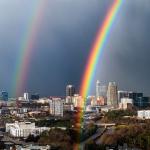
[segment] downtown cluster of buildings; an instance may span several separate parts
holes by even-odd
[[[77,93],[74,85],[66,85],[66,97],[48,97],[40,98],[39,94],[34,94],[30,95],[29,93],[24,93],[22,97],[14,98],[8,98],[8,93],[4,91],[0,93],[0,116],[11,116],[12,118],[19,118],[19,122],[15,119],[11,123],[6,121],[5,126],[6,131],[11,137],[22,138],[27,138],[30,134],[35,135],[40,135],[44,131],[50,130],[50,127],[39,127],[35,126],[35,122],[30,122],[28,118],[37,120],[41,118],[47,117],[51,117],[55,119],[60,119],[65,118],[65,114],[69,112],[75,112],[75,113],[79,110],[86,110],[83,118],[87,121],[100,114],[101,111],[106,111],[120,109],[132,109],[136,108],[137,112],[137,117],[140,119],[150,119],[150,110],[147,109],[150,107],[150,98],[143,96],[143,93],[141,93],[130,91],[122,91],[118,90],[118,85],[114,82],[109,82],[108,85],[103,85],[97,80],[95,90],[96,94],[92,96],[88,96],[85,101],[85,99]]]
[[[77,109],[75,108],[81,108],[85,107],[85,109],[83,110],[90,111],[95,111],[99,109],[107,110],[112,109],[126,109],[135,107],[139,109],[143,109],[150,106],[150,98],[148,97],[143,96],[143,93],[141,93],[130,91],[122,91],[118,90],[118,85],[114,82],[109,82],[108,85],[102,85],[98,80],[96,83],[96,94],[92,96],[87,96],[86,101],[83,97],[76,93],[76,88],[72,85],[67,85],[66,88],[66,96],[64,97],[54,97],[40,98],[39,94],[32,94],[29,98],[29,93],[24,93],[22,97],[18,97],[17,99],[12,99],[8,101],[8,93],[6,92],[2,92],[0,98],[1,96],[0,107],[0,114],[11,113],[11,114],[15,114],[18,116],[24,117],[26,114],[30,115],[49,114],[53,116],[58,116],[63,117],[65,111],[73,111]],[[87,104],[83,104],[84,100]]]
[[[84,110],[93,111],[91,110],[95,108],[108,109],[126,109],[130,108],[131,110],[134,106],[135,107],[138,109],[142,109],[150,106],[150,97],[145,97],[142,93],[130,91],[124,91],[118,90],[118,87],[116,83],[114,82],[109,82],[108,85],[102,85],[98,80],[96,83],[96,94],[92,96],[88,96],[85,101],[86,101],[86,109]],[[72,85],[68,85],[66,88],[66,103],[74,105],[72,106],[75,107],[83,107],[83,103],[84,99],[80,96],[81,95],[75,94],[75,87]]]
[[[109,82],[108,86],[104,85],[101,85],[99,81],[97,81],[96,84],[96,96],[94,100],[93,98],[93,102],[95,99],[95,105],[99,105],[102,106],[106,105],[106,106],[115,108],[124,109],[135,107],[140,108],[138,109],[149,107],[150,105],[150,98],[148,97],[143,96],[143,93],[136,92],[130,91],[122,91],[118,90],[117,84],[114,82]]]
[[[10,115],[18,117],[24,120],[24,118],[37,117],[53,116],[54,117],[64,117],[65,112],[69,112],[71,111],[73,112],[79,110],[76,108],[83,108],[84,107],[85,112],[99,113],[101,109],[101,111],[107,111],[115,109],[131,109],[135,108],[140,109],[137,114],[139,118],[150,118],[150,111],[148,110],[140,110],[149,107],[149,101],[150,101],[149,97],[145,97],[144,98],[143,93],[139,93],[130,91],[119,91],[116,83],[114,82],[109,82],[108,86],[104,85],[101,85],[99,81],[97,81],[96,84],[96,94],[93,96],[88,96],[86,100],[86,104],[84,106],[83,103],[84,99],[78,94],[76,94],[76,90],[74,86],[72,85],[67,85],[66,88],[66,96],[64,97],[52,97],[42,98],[37,94],[32,94],[29,98],[29,93],[24,93],[22,97],[17,97],[19,98],[15,99],[8,100],[8,93],[6,92],[2,92],[1,94],[3,98],[4,99],[0,101],[0,114],[3,115]],[[36,125],[29,122],[16,122],[14,123],[6,124],[6,129],[12,136],[17,137],[24,137],[28,135],[33,132],[40,133],[44,130],[48,130],[45,127],[41,128],[37,128],[34,126]]]

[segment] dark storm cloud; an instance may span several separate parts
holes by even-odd
[[[103,55],[101,63],[101,68],[97,72],[96,78],[98,78],[102,81],[106,82],[111,81],[116,81],[118,84],[120,89],[124,89],[145,92],[145,94],[150,95],[150,79],[149,81],[150,73],[150,68],[149,70],[150,60],[149,58],[150,54],[150,41],[149,43],[150,36],[149,32],[150,22],[149,17],[150,19],[150,11],[148,7],[150,5],[150,1],[146,0],[142,1],[138,0],[134,0],[130,1],[125,1],[117,17],[114,25],[112,31],[110,38]]]
[[[103,4],[96,0],[92,2],[89,0],[79,1],[58,0],[60,1],[50,1],[48,4],[51,9],[47,9],[44,18],[44,23],[41,27],[42,32],[39,37],[40,45],[37,45],[37,49],[42,49],[37,51],[37,53],[33,60],[34,65],[33,65],[36,69],[31,70],[31,76],[37,75],[37,78],[29,78],[33,81],[29,83],[31,89],[35,89],[35,85],[37,85],[37,91],[41,84],[46,86],[42,86],[44,94],[49,93],[55,95],[65,95],[65,86],[68,84],[72,84],[76,85],[77,89],[79,88],[80,84],[81,77],[85,66],[86,59],[94,37],[103,16],[104,15],[100,16],[99,13],[104,14],[106,9],[109,5],[108,0]],[[103,7],[105,9],[99,9]]]
[[[25,91],[29,91],[38,92],[44,95],[60,95],[64,94],[66,84],[70,83],[74,84],[79,87],[81,77],[89,49],[91,45],[92,40],[95,35],[96,29],[100,22],[101,18],[104,16],[99,14],[104,14],[107,7],[108,7],[109,1],[105,1],[104,3],[100,3],[100,1],[96,0],[84,0],[82,1],[78,0],[74,1],[66,0],[46,0],[47,5],[43,13],[40,24],[39,23],[40,28],[37,34],[35,45],[33,48],[34,53],[32,57],[32,62],[30,65],[30,70],[28,76],[26,85],[24,88]],[[18,56],[25,35],[29,24],[29,20],[33,13],[35,5],[41,0],[21,0],[23,1],[17,0],[10,1],[4,0],[0,0],[0,57],[1,55],[0,64],[1,71],[0,84],[0,88],[6,90],[10,93],[14,87],[16,86],[12,85],[14,79],[13,75],[19,62],[18,61],[20,56]]]
[[[64,95],[66,84],[75,84],[77,88],[79,88],[81,79],[89,51],[91,47],[98,29],[108,9],[112,2],[112,0],[47,0],[47,5],[44,11],[43,17],[42,17],[34,48],[34,52],[31,63],[26,86],[24,90],[31,92],[38,92],[42,95]],[[148,7],[150,4],[149,0],[126,0],[123,5],[115,22],[108,42],[103,54],[102,60],[100,60],[100,64],[97,68],[97,71],[95,79],[99,79],[105,83],[109,81],[115,81],[119,84],[120,88],[135,89],[149,93],[149,81],[150,71],[148,67],[150,63],[149,56],[150,52],[149,50],[150,46],[149,41],[150,11]],[[12,75],[14,72],[22,40],[22,38],[26,31],[28,21],[31,16],[33,10],[33,6],[37,5],[37,0],[14,0],[10,2],[9,0],[0,0],[0,78],[0,88],[11,92],[12,88],[13,79]],[[94,91],[95,81],[93,81],[93,87],[92,91]]]

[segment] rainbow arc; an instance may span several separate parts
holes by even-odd
[[[118,13],[124,0],[113,0],[113,2],[109,9],[108,10],[103,22],[97,33],[96,39],[93,44],[92,48],[91,48],[89,56],[87,60],[87,64],[86,64],[80,88],[80,94],[83,98],[83,103],[82,101],[81,106],[83,109],[85,109],[86,99],[89,93],[92,82],[94,77],[98,62],[102,55],[102,53],[107,42],[108,42],[109,38],[108,38],[111,32],[112,27],[116,17],[117,17],[117,13]],[[82,111],[78,114],[77,121],[81,123],[80,127],[81,125],[82,127],[82,120],[84,112],[84,110],[83,111]],[[74,150],[81,149],[80,144],[79,144],[74,147]]]
[[[13,85],[12,94],[18,96],[22,93],[25,87],[27,80],[28,77],[31,60],[35,49],[35,45],[37,37],[37,35],[40,29],[41,22],[45,8],[46,8],[47,1],[45,0],[40,0],[42,1],[37,1],[34,6],[33,9],[31,16],[29,18],[29,22],[28,20],[25,32],[26,31],[21,42],[20,51],[19,49],[18,59],[16,63],[17,64],[14,73],[14,78]]]
[[[114,0],[114,1],[109,9],[105,18],[102,24],[97,33],[96,40],[95,40],[91,49],[90,52],[88,59],[83,76],[80,91],[80,95],[85,99],[88,94],[93,80],[97,66],[97,64],[100,58],[105,45],[109,39],[108,37],[110,34],[113,24],[121,6],[123,2],[123,0]]]

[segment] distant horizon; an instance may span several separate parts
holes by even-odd
[[[29,93],[29,95],[40,94],[38,95],[42,98],[47,97],[65,97],[66,95],[65,96],[66,88],[65,86],[64,90],[64,94],[60,95],[56,95],[50,94],[52,95],[47,94],[43,95],[45,94],[41,94],[38,92],[31,92],[27,90],[26,91],[26,92],[23,92],[22,95],[18,96],[19,97],[23,97],[23,94],[25,93]],[[119,92],[120,91],[125,91],[139,93],[143,93],[144,96],[149,97],[150,97],[150,93],[148,96],[144,91],[140,91],[133,89],[134,90],[130,89],[131,90],[123,88],[119,88],[118,84],[116,83],[118,82],[113,81],[109,81],[107,85],[106,82],[100,82],[102,86],[108,86],[109,82],[115,82],[117,86]],[[96,82],[95,85],[95,90],[94,88],[95,91],[94,92],[89,94],[88,96],[96,96]],[[76,91],[78,91],[78,92],[74,93],[76,94],[79,94],[79,90],[79,88],[78,90],[75,86]],[[8,98],[17,98],[17,96],[13,97],[8,96],[10,97]],[[73,84],[66,84],[66,86],[69,85],[75,85]],[[6,92],[8,91],[2,90]],[[8,94],[9,96],[9,93]]]

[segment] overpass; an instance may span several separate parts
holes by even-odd
[[[96,126],[97,124],[97,126],[106,128],[109,127],[116,126],[116,123],[95,123]]]

